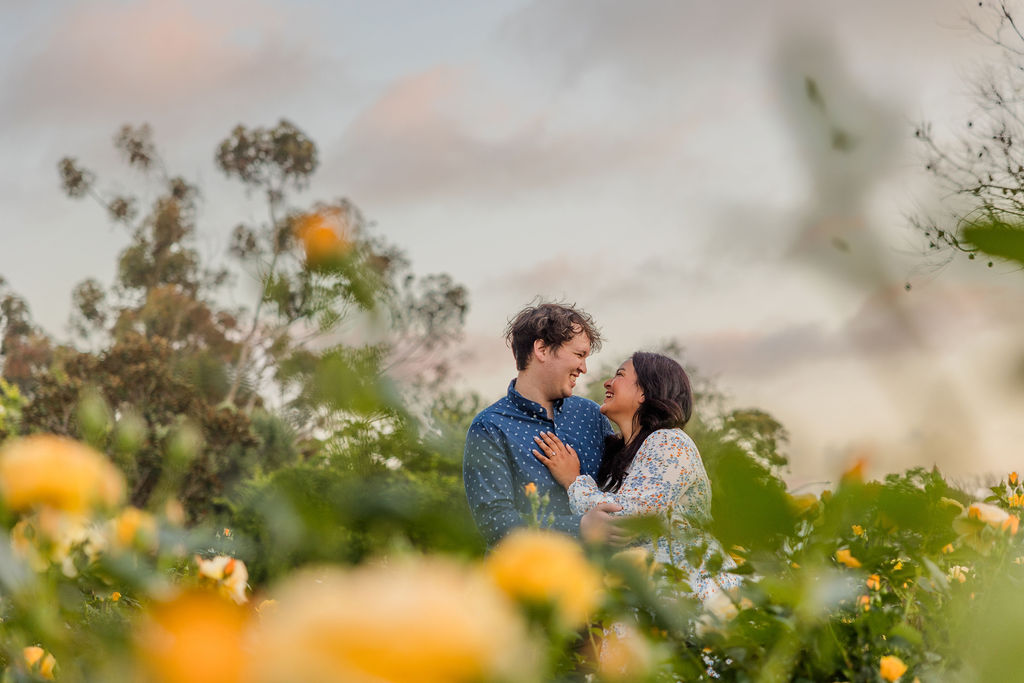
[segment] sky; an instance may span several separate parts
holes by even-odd
[[[199,183],[203,192],[197,244],[209,259],[224,260],[230,231],[238,222],[264,220],[261,204],[215,170],[212,151],[236,124],[270,126],[287,117],[319,144],[321,165],[309,188],[291,198],[296,206],[348,196],[375,222],[375,230],[406,250],[418,273],[447,272],[469,289],[472,306],[457,357],[459,383],[491,401],[503,394],[515,367],[501,336],[508,318],[536,297],[573,301],[594,315],[607,341],[590,366],[616,365],[633,351],[674,339],[685,348],[687,363],[727,395],[730,406],[766,409],[788,428],[792,487],[830,480],[861,456],[873,475],[933,463],[963,482],[1019,466],[1024,389],[1006,368],[1019,367],[1024,353],[1024,275],[1002,264],[992,269],[959,260],[940,268],[910,227],[907,216],[942,211],[944,198],[923,170],[923,150],[913,142],[913,128],[925,119],[950,140],[973,113],[972,76],[997,57],[965,20],[978,3],[958,0],[739,0],[721,4],[684,0],[440,0],[436,2],[293,0],[96,0],[0,4],[0,273],[28,302],[39,325],[66,339],[71,287],[89,276],[111,283],[117,255],[129,239],[95,207],[61,195],[56,162],[69,154],[97,172],[104,191],[143,190],[147,185],[120,165],[110,141],[121,123],[149,123],[169,169]],[[255,284],[241,283],[234,304],[252,301]],[[843,153],[830,146],[834,129],[851,142]],[[808,78],[821,96],[808,98]]]

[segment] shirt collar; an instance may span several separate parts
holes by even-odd
[[[508,388],[508,398],[517,408],[525,413],[546,419],[548,415],[546,410],[542,405],[523,396],[515,389],[516,379],[512,379]],[[553,412],[558,415],[561,412],[565,398],[559,398],[553,402]]]

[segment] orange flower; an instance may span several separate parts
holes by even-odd
[[[864,479],[864,473],[867,463],[867,457],[860,457],[855,460],[855,463],[842,474],[841,479],[841,484],[856,483],[863,483]]]
[[[145,679],[163,683],[241,683],[247,679],[245,670],[248,654],[245,650],[245,639],[247,616],[244,610],[212,593],[196,591],[183,594],[169,601],[156,604],[136,632],[136,654],[141,667],[148,675]]]
[[[311,267],[316,268],[334,265],[350,251],[352,245],[348,237],[347,224],[339,210],[330,210],[303,215],[296,223],[294,232],[303,245],[307,262]]]
[[[119,547],[130,547],[137,543],[142,546],[151,549],[156,546],[157,538],[157,528],[156,521],[151,514],[129,505],[112,522],[114,540]]]
[[[67,438],[51,435],[40,434],[9,441],[0,451],[0,494],[9,509],[19,511],[38,505],[42,505],[73,513],[83,513],[98,505],[114,505],[123,498],[125,487],[123,477],[118,469],[101,454],[90,447]]]
[[[895,682],[905,674],[908,668],[904,662],[896,656],[889,655],[881,657],[879,672],[882,678],[891,683]]]
[[[36,646],[31,646],[23,648],[23,656],[29,671],[47,680],[53,680],[56,661],[52,654],[47,653],[43,648]]]
[[[954,552],[954,547],[951,543],[944,546],[940,551],[944,554],[948,554]]]
[[[1015,471],[1009,473],[1009,483],[1012,485],[1016,485],[1018,480],[1018,473]]]
[[[869,596],[865,595],[858,596],[857,602],[858,606],[863,607],[864,611],[870,611],[870,606],[869,602],[870,602]]]
[[[528,603],[551,604],[555,609],[555,613],[564,626],[574,628],[584,623],[599,601],[600,576],[588,562],[581,546],[568,536],[548,531],[517,529],[503,539],[485,561],[485,569],[495,583],[511,598]]]
[[[849,549],[844,548],[836,551],[836,560],[840,563],[850,568],[859,568],[862,566],[859,560],[853,557]]]
[[[115,602],[119,601],[121,597],[121,593],[117,591],[114,591],[111,595],[110,599]]]
[[[537,495],[537,487],[534,482],[530,482],[525,485],[524,489],[526,496],[531,497]]]
[[[873,574],[869,576],[866,582],[867,588],[874,590],[880,590],[880,576],[877,574]]]
[[[294,573],[274,593],[280,608],[262,614],[253,642],[253,683],[313,681],[317,683],[467,683],[471,681],[537,680],[535,649],[518,611],[480,571],[437,558],[398,562],[384,566],[365,565],[348,571],[331,567]],[[194,665],[205,666],[200,659]]]
[[[855,536],[864,536],[864,530],[862,526],[854,524],[851,528]]]

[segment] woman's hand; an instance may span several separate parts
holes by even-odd
[[[567,489],[580,474],[580,465],[579,458],[575,450],[570,446],[565,445],[556,435],[550,432],[542,432],[540,437],[533,437],[541,450],[533,450],[533,454],[547,467],[557,483]]]

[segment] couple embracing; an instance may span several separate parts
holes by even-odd
[[[613,523],[618,516],[670,515],[672,524],[689,543],[663,537],[638,539],[660,563],[670,563],[686,573],[695,596],[703,601],[737,584],[738,577],[724,572],[713,576],[702,566],[692,567],[685,554],[690,544],[706,544],[707,557],[722,552],[717,543],[691,527],[689,520],[710,517],[711,488],[698,449],[683,429],[692,414],[693,400],[689,379],[675,360],[656,353],[637,352],[623,362],[612,377],[604,381],[605,397],[601,405],[572,394],[579,376],[587,372],[586,358],[601,345],[601,337],[590,315],[571,306],[547,303],[523,309],[509,324],[506,336],[519,370],[506,395],[476,416],[467,435],[463,467],[465,489],[475,522],[491,547],[513,529],[524,525],[531,508],[525,485],[533,483],[542,498],[546,493],[551,501],[545,511],[546,526],[591,542],[622,545],[631,541]],[[733,566],[727,554],[725,570]]]

